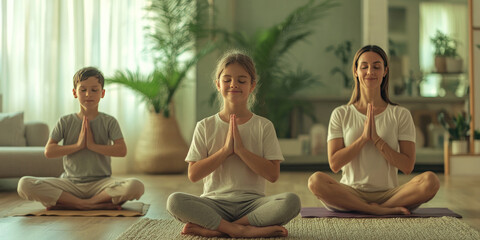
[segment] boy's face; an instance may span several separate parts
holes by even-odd
[[[99,102],[101,98],[103,98],[105,94],[105,90],[104,90],[96,77],[90,77],[83,81],[78,82],[76,89],[73,89],[73,94],[75,98],[78,98],[79,102],[82,106],[86,108],[97,107]]]

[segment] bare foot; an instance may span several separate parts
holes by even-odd
[[[400,214],[403,215],[409,215],[411,214],[409,210],[403,207],[383,207],[376,203],[370,203],[368,204],[374,207],[375,207],[373,214],[378,215]]]
[[[232,234],[228,234],[232,237],[248,237],[246,238],[255,237],[287,237],[288,235],[288,230],[281,226],[274,226],[258,227],[249,225],[245,226],[240,225],[240,229],[241,228],[239,232]]]
[[[181,233],[183,234],[190,235],[194,235],[206,237],[220,237],[229,236],[221,232],[204,228],[203,227],[193,223],[187,223],[184,227]]]

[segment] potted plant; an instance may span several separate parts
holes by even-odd
[[[474,153],[476,154],[480,154],[480,132],[479,130],[475,130],[474,133]]]
[[[331,75],[339,74],[343,81],[343,85],[344,89],[348,90],[348,93],[351,93],[353,80],[351,76],[351,70],[352,48],[352,44],[350,40],[345,41],[341,42],[336,45],[331,45],[326,48],[326,52],[332,52],[335,56],[340,62],[340,66],[335,67],[331,69]]]
[[[256,102],[253,107],[253,112],[267,118],[273,122],[278,138],[285,138],[291,137],[291,119],[290,115],[293,109],[298,109],[313,118],[311,111],[311,105],[306,101],[292,98],[297,92],[308,87],[317,82],[317,77],[299,66],[296,68],[291,69],[291,63],[286,60],[286,56],[290,49],[298,43],[303,41],[313,33],[312,28],[317,21],[325,15],[328,10],[339,4],[333,0],[327,0],[320,2],[312,0],[291,12],[283,22],[274,25],[267,29],[258,30],[254,35],[248,36],[240,32],[230,32],[224,31],[225,40],[228,45],[247,50],[255,62],[257,72],[260,81],[256,88]],[[216,95],[212,95],[210,103],[214,103]]]
[[[451,142],[452,150],[451,149],[452,154],[464,154],[468,153],[468,135],[470,127],[470,119],[463,113],[458,114],[458,116],[451,118],[447,113],[441,112],[438,117],[438,119],[442,126],[448,131],[449,135],[449,141]]]
[[[449,36],[445,34],[438,30],[437,30],[436,34],[430,39],[434,47],[435,51],[434,53],[435,57],[435,62],[436,72],[440,73],[455,72],[461,72],[462,68],[463,60],[458,56],[457,51],[457,41],[453,39]]]
[[[146,37],[150,41],[149,51],[154,62],[154,70],[148,74],[144,74],[139,71],[117,71],[115,75],[106,79],[107,83],[119,84],[129,88],[139,95],[148,107],[149,111],[149,120],[140,135],[135,154],[135,162],[139,169],[148,173],[170,173],[181,172],[186,169],[185,159],[188,148],[180,133],[177,122],[173,113],[173,105],[172,100],[175,93],[185,78],[188,71],[205,55],[214,48],[209,44],[202,46],[197,46],[195,40],[205,36],[208,30],[204,28],[206,26],[204,17],[208,7],[207,1],[174,0],[152,0],[150,5],[146,7],[148,20],[150,20],[150,25],[146,26]]]

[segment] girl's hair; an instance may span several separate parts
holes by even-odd
[[[252,59],[247,54],[242,51],[234,49],[235,50],[230,50],[226,52],[218,62],[216,68],[214,80],[213,82],[216,89],[216,82],[220,80],[220,76],[228,65],[232,64],[237,63],[242,66],[247,73],[248,73],[251,78],[251,84],[257,81],[258,77],[257,78],[256,72],[255,65]],[[248,99],[247,107],[250,109],[254,104],[256,99],[255,96],[257,87],[250,95]],[[223,99],[221,93],[217,91],[217,97],[220,104],[220,108],[223,108]]]
[[[101,71],[94,67],[84,67],[76,72],[73,78],[73,83],[75,90],[76,88],[78,83],[82,81],[86,80],[90,77],[96,77],[101,85],[103,90],[104,84],[104,77]]]
[[[358,61],[361,55],[366,52],[374,52],[381,56],[384,62],[384,69],[388,68],[386,75],[383,78],[381,85],[381,96],[384,101],[388,103],[394,105],[398,105],[392,102],[389,98],[388,90],[389,86],[389,71],[390,73],[388,58],[384,50],[376,45],[366,45],[356,52],[352,66],[352,72],[354,77],[358,66]],[[355,77],[355,83],[353,92],[350,100],[348,104],[353,104],[359,101],[361,93],[360,89],[360,85],[358,77]]]

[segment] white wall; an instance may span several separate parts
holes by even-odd
[[[313,96],[324,95],[338,95],[343,87],[339,74],[332,78],[329,71],[340,63],[331,53],[324,52],[327,46],[347,40],[353,41],[353,53],[362,45],[361,20],[361,1],[339,0],[341,6],[331,9],[326,16],[320,20],[313,28],[315,32],[306,42],[299,44],[293,48],[289,56],[292,64],[292,69],[296,69],[299,65],[320,77],[318,85],[304,91],[300,94]],[[216,25],[234,31],[241,31],[251,35],[261,28],[267,28],[282,21],[293,10],[307,2],[307,0],[298,0],[294,1],[288,0],[233,0],[229,1],[214,1],[218,12],[215,17]],[[215,67],[216,61],[221,55],[222,51],[218,51],[203,59],[198,65],[197,70],[197,121],[218,111],[217,107],[211,107],[206,103],[211,93],[215,90],[212,85],[212,73]]]

